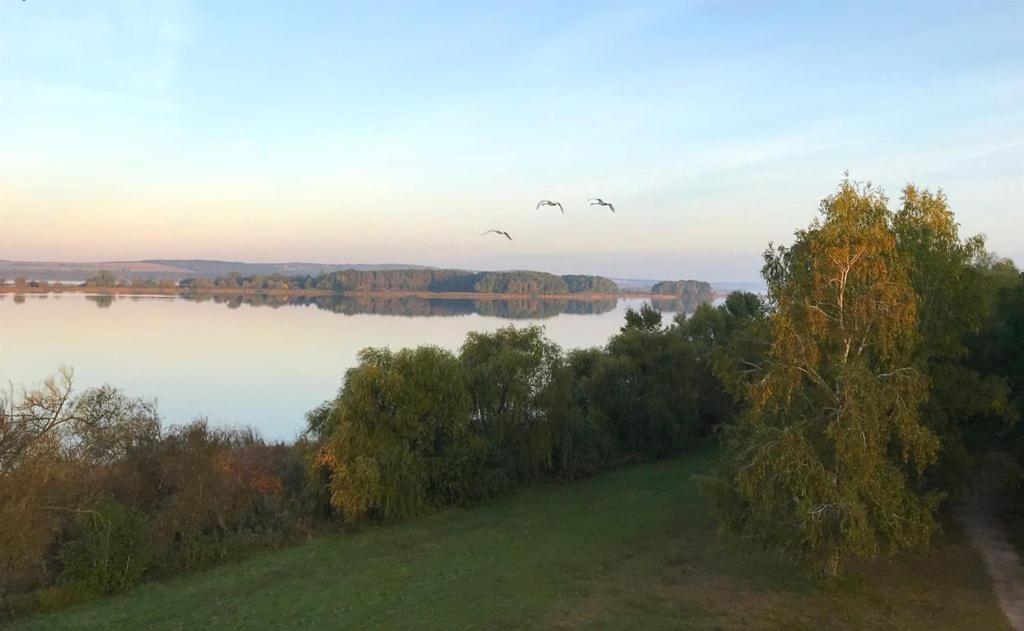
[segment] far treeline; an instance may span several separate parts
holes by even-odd
[[[732,293],[721,305],[702,304],[692,315],[678,314],[667,324],[652,305],[628,311],[622,328],[604,347],[564,351],[535,326],[469,334],[457,352],[429,345],[406,349],[364,348],[335,396],[308,412],[306,431],[292,444],[269,445],[251,432],[211,429],[203,421],[165,428],[153,404],[107,386],[74,394],[68,372],[1,402],[0,414],[0,602],[8,613],[42,609],[125,588],[141,580],[200,567],[332,528],[390,522],[448,507],[470,505],[529,485],[584,477],[631,462],[673,456],[717,442],[720,466],[704,481],[724,533],[759,544],[815,574],[833,578],[851,561],[927,549],[949,506],[980,472],[1001,471],[1007,514],[1024,508],[1024,277],[1011,261],[987,253],[980,237],[961,238],[945,195],[906,186],[895,210],[879,189],[844,181],[790,246],[766,250],[763,271],[769,294]]]
[[[407,270],[345,270],[313,276],[244,276],[233,274],[212,279],[183,279],[181,287],[199,289],[245,287],[261,289],[314,289],[338,292],[420,292],[443,293],[491,293],[545,295],[579,293],[618,294],[619,288],[612,280],[598,276],[558,276],[550,273],[529,271],[485,272],[471,272],[447,269],[411,269]]]
[[[185,278],[176,285],[184,289],[208,291],[219,289],[289,290],[317,290],[339,292],[418,292],[441,293],[492,293],[522,295],[619,294],[620,289],[615,282],[605,277],[592,275],[569,275],[559,276],[545,272],[523,271],[472,272],[449,269],[399,269],[395,270],[345,270],[321,274],[316,276],[304,275],[291,276],[275,274],[246,276],[235,272],[213,278]],[[713,295],[710,283],[694,280],[658,282],[650,293],[675,296],[693,302],[711,299]],[[86,280],[85,286],[92,287],[128,286],[133,287],[175,287],[173,281],[140,279],[122,280],[112,272],[105,270]]]

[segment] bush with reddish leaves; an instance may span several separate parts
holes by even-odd
[[[66,370],[35,388],[0,398],[0,607],[7,614],[62,605],[96,594],[122,590],[149,576],[208,566],[254,548],[272,546],[308,531],[324,513],[322,490],[308,488],[306,472],[312,447],[302,440],[292,445],[266,443],[252,430],[213,429],[203,420],[163,429],[155,405],[106,386],[73,394],[71,372]]]

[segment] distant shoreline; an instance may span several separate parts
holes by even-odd
[[[378,291],[341,291],[318,289],[294,289],[220,288],[216,287],[197,289],[190,288],[134,287],[128,286],[102,287],[75,285],[51,285],[44,287],[5,285],[0,286],[0,294],[40,294],[81,293],[115,295],[191,296],[198,295],[224,295],[257,296],[263,295],[287,297],[323,297],[334,296],[380,298],[414,297],[428,299],[473,299],[496,300],[531,299],[560,300],[572,299],[589,301],[624,298],[643,298],[661,300],[677,300],[678,296],[671,294],[654,294],[647,292],[595,293],[588,292],[551,294],[534,294],[475,292]]]

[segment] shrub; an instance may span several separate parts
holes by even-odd
[[[649,322],[640,328],[628,326],[609,342],[606,355],[594,364],[592,382],[593,398],[613,429],[616,443],[623,452],[638,457],[659,457],[678,452],[690,445],[702,433],[699,421],[697,364],[694,349],[674,328],[662,329]]]
[[[139,480],[135,487],[143,495],[151,488],[158,491],[154,497],[139,497],[136,502],[151,506],[153,535],[161,555],[161,565],[168,568],[191,568],[205,566],[230,556],[239,539],[247,539],[255,543],[279,536],[287,529],[286,505],[281,482],[273,468],[273,449],[250,432],[210,429],[205,421],[198,421],[169,431],[152,453],[138,452],[131,457]]]
[[[610,466],[618,456],[613,428],[598,400],[598,369],[605,358],[605,353],[600,349],[574,350],[568,354],[561,382],[567,384],[566,408],[563,414],[554,416],[556,421],[554,453],[554,467],[560,476],[571,479],[591,475]]]
[[[107,499],[94,509],[79,512],[67,536],[67,542],[60,548],[59,557],[62,567],[62,579],[67,582],[76,583],[101,593],[109,593],[122,590],[138,582],[149,567],[154,554],[149,539],[149,529],[145,516],[139,511]]]

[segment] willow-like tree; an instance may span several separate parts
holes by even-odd
[[[326,440],[316,467],[326,467],[330,472],[331,502],[351,523],[370,518],[386,521],[404,518],[436,506],[459,503],[478,486],[466,383],[458,359],[448,351],[430,345],[393,352],[387,349],[367,348],[359,353],[359,364],[347,371],[344,386],[335,401],[310,413],[311,424]]]
[[[916,365],[918,305],[904,259],[898,251],[886,198],[876,189],[844,181],[835,194],[822,201],[819,217],[805,230],[797,231],[794,245],[766,251],[763,273],[769,293],[771,346],[746,391],[747,412],[727,431],[720,483],[713,486],[724,526],[807,563],[829,576],[837,575],[844,560],[854,557],[868,558],[926,544],[935,527],[933,515],[939,497],[918,491],[921,472],[937,458],[938,441],[919,419],[919,409],[927,394],[927,380]]]

